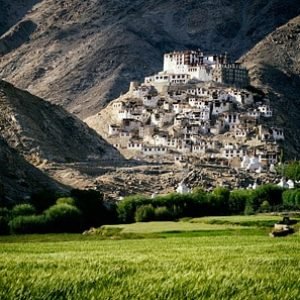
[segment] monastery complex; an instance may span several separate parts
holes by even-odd
[[[228,54],[207,56],[200,51],[185,51],[165,54],[163,71],[146,78],[142,84],[132,81],[128,92],[112,102],[98,114],[106,123],[99,131],[106,139],[128,157],[151,161],[167,161],[182,165],[190,163],[215,164],[234,167],[256,172],[261,172],[274,168],[274,164],[278,162],[280,154],[280,143],[285,139],[283,130],[273,125],[273,111],[268,100],[249,88],[248,71],[239,64],[229,62]]]

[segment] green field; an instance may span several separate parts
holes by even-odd
[[[0,238],[0,299],[210,299],[300,299],[300,232],[284,238],[270,238],[267,233],[270,229],[254,225],[264,221],[273,221],[262,217],[234,217],[193,219],[182,222],[173,222],[141,223],[125,225],[107,226],[113,230],[117,228],[121,232],[116,236],[51,235],[9,236]],[[276,221],[279,217],[272,217]]]

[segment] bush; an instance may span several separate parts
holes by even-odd
[[[274,208],[279,206],[282,205],[282,194],[284,190],[280,187],[275,185],[269,184],[265,185],[263,185],[258,187],[257,189],[252,191],[249,204],[251,203],[252,207],[254,211],[255,212],[259,210],[260,206],[264,201],[268,201],[270,205],[270,206]]]
[[[271,207],[268,201],[265,200],[260,206],[260,211],[263,212],[269,212]]]
[[[154,213],[154,219],[157,221],[169,221],[174,220],[174,211],[170,209],[165,206],[162,206],[155,208]]]
[[[252,190],[238,189],[240,190],[235,190],[230,193],[229,197],[229,201],[228,205],[230,214],[243,214],[245,210],[246,204],[247,202],[249,205],[249,201],[251,196]]]
[[[47,232],[47,221],[44,215],[40,215],[38,216],[19,216],[12,219],[9,223],[9,225],[11,233],[16,234],[28,234],[39,233],[43,233]]]
[[[291,162],[286,165],[281,166],[282,169],[283,167],[283,175],[286,177],[295,181],[299,181],[300,179],[300,162],[298,161],[294,161],[292,162]]]
[[[49,226],[49,230],[52,232],[80,232],[82,229],[82,214],[78,208],[68,204],[56,204],[45,211],[45,215]]]
[[[213,197],[209,198],[211,199],[211,203],[212,213],[215,215],[227,215],[229,212],[229,203],[230,191],[226,188],[220,187],[218,187],[214,189],[212,193]]]
[[[153,206],[150,204],[148,205],[143,205],[137,208],[136,212],[135,213],[135,221],[138,222],[146,222],[153,221],[154,219],[155,214]]]
[[[121,201],[118,203],[117,210],[119,222],[124,223],[131,223],[135,221],[135,213],[137,208],[142,205],[150,204],[153,200],[143,195],[137,195],[135,196],[130,196],[126,197]]]
[[[12,215],[13,217],[22,216],[29,216],[34,215],[36,214],[36,210],[34,206],[30,204],[18,204],[12,208]]]
[[[75,199],[71,197],[61,197],[63,198],[59,198],[56,200],[56,204],[66,204],[74,206],[76,206],[75,201]]]
[[[244,214],[247,215],[254,215],[255,213],[255,212],[251,203],[252,202],[247,202],[244,210]]]
[[[285,209],[300,209],[300,189],[296,189],[294,190],[287,190],[283,192],[282,197],[283,201],[283,205]]]

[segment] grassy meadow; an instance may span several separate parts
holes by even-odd
[[[102,235],[83,236],[74,234],[9,236],[0,238],[0,299],[173,299],[300,299],[300,237],[299,232],[285,238],[271,238],[267,235],[270,229],[267,222],[278,221],[278,217],[260,216],[256,217],[221,217],[192,219],[179,222],[156,222],[109,226],[105,226]]]

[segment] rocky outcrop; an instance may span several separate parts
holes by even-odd
[[[228,51],[235,58],[239,57],[276,28],[300,13],[299,1],[291,0],[282,1],[278,0],[231,1],[223,0],[214,1],[210,0],[203,1],[195,0],[184,1],[170,0],[165,1],[143,0],[84,1],[76,0],[71,1],[61,0],[42,0],[21,21],[30,20],[38,26],[19,48],[7,46],[10,52],[0,58],[0,76],[5,79],[39,96],[59,104],[83,118],[97,113],[101,107],[127,89],[130,80],[139,80],[161,69],[161,57],[164,52],[192,48],[201,48],[205,51],[214,52]],[[17,6],[20,1],[13,1]],[[3,2],[8,6],[8,0]],[[25,1],[33,3],[39,1]]]
[[[26,42],[30,40],[30,35],[34,32],[37,26],[37,25],[30,20],[26,20],[21,22],[20,22],[4,35],[0,38],[0,55],[4,55],[15,49],[16,49]]]

